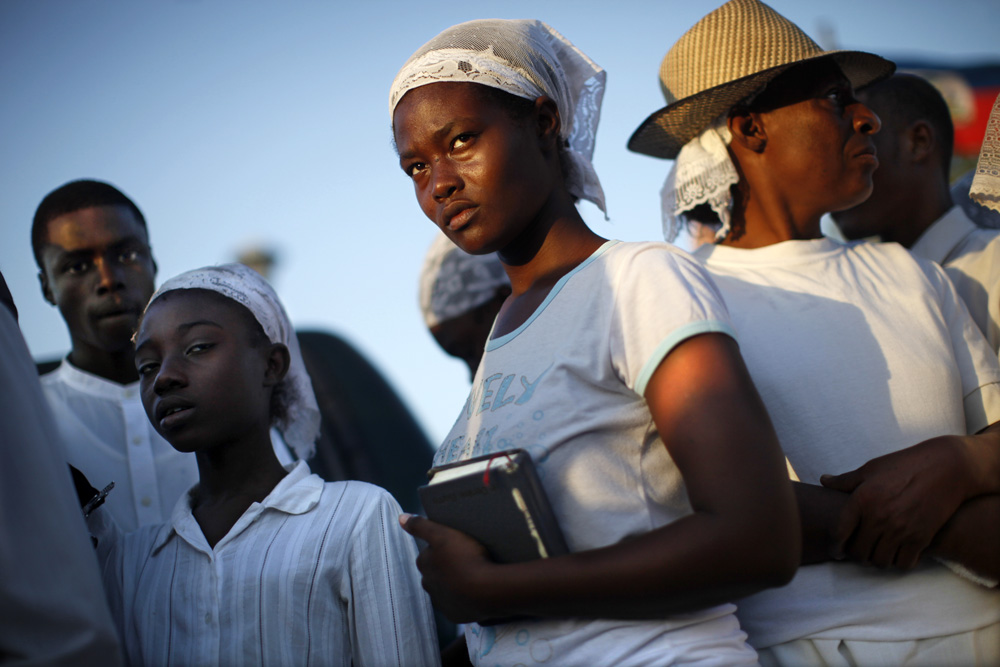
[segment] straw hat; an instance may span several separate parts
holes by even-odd
[[[628,149],[660,158],[674,159],[684,145],[696,136],[722,113],[762,88],[770,81],[794,65],[822,58],[833,58],[856,89],[892,74],[895,64],[873,54],[855,51],[824,51],[797,26],[758,0],[732,0],[704,17],[681,37],[667,53],[660,67],[660,82],[668,104],[645,120],[630,138]]]

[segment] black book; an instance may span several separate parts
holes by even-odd
[[[428,518],[434,521],[466,533],[484,545],[494,560],[500,563],[513,563],[567,554],[569,550],[536,472],[534,464],[525,450],[515,449],[496,454],[487,455],[431,469],[429,484],[419,488],[420,498]]]

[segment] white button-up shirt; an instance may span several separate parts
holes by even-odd
[[[973,223],[959,206],[954,206],[920,236],[911,249],[912,254],[937,262],[943,267],[959,293],[980,330],[984,333],[995,352],[1000,350],[1000,231],[982,228]]]
[[[440,661],[429,599],[420,586],[414,540],[398,526],[399,506],[385,490],[359,481],[325,483],[302,462],[298,462],[261,503],[253,503],[213,549],[207,542],[191,510],[188,496],[178,502],[168,525],[146,527],[127,535],[118,534],[100,510],[91,515],[90,526],[96,537],[111,606],[131,664],[228,665],[436,665]]]
[[[100,489],[113,480],[117,486],[108,496],[105,505],[122,530],[129,531],[142,525],[157,524],[168,520],[173,506],[185,491],[198,480],[197,463],[194,454],[178,452],[157,433],[147,418],[140,400],[138,383],[122,385],[83,371],[64,360],[56,370],[41,377],[42,386],[51,407],[66,450],[66,460],[85,474],[93,486]]]

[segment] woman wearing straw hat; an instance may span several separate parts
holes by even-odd
[[[867,198],[877,161],[870,136],[879,130],[879,119],[853,97],[853,89],[888,75],[894,65],[874,55],[847,51],[823,52],[791,22],[756,0],[733,0],[700,21],[669,50],[660,71],[668,105],[645,121],[629,141],[630,149],[675,161],[663,191],[665,232],[672,234],[683,215],[714,213],[719,225],[716,243],[695,251],[721,289],[739,333],[741,351],[773,419],[786,455],[802,483],[795,484],[803,525],[803,566],[789,585],[740,600],[738,614],[764,664],[900,665],[1000,664],[1000,550],[996,528],[1000,483],[1000,366],[940,268],[914,259],[895,244],[838,244],[820,235],[821,215],[852,206]],[[866,568],[860,562],[907,572]]]
[[[573,554],[513,564],[494,564],[471,538],[420,517],[402,517],[405,530],[429,542],[418,561],[425,587],[439,607],[458,622],[509,619],[500,624],[471,624],[465,632],[471,659],[480,664],[640,665],[680,663],[706,665],[757,664],[737,625],[730,599],[789,579],[799,543],[791,489],[777,442],[741,361],[715,289],[696,262],[667,244],[606,242],[586,227],[574,203],[578,197],[604,205],[591,159],[605,73],[557,32],[539,21],[486,20],[452,26],[415,52],[393,83],[390,108],[401,168],[411,178],[420,207],[458,247],[473,254],[497,252],[513,288],[497,317],[467,403],[434,460],[437,465],[521,447],[530,454]]]

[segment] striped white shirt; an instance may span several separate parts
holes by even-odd
[[[91,515],[91,530],[99,539],[98,552],[111,607],[132,665],[375,665],[437,665],[439,661],[432,611],[415,566],[416,550],[413,540],[398,526],[399,505],[381,488],[357,481],[325,483],[299,461],[261,503],[253,503],[214,549],[209,546],[192,513],[187,494],[177,503],[170,524],[146,527],[122,536],[100,510]]]

